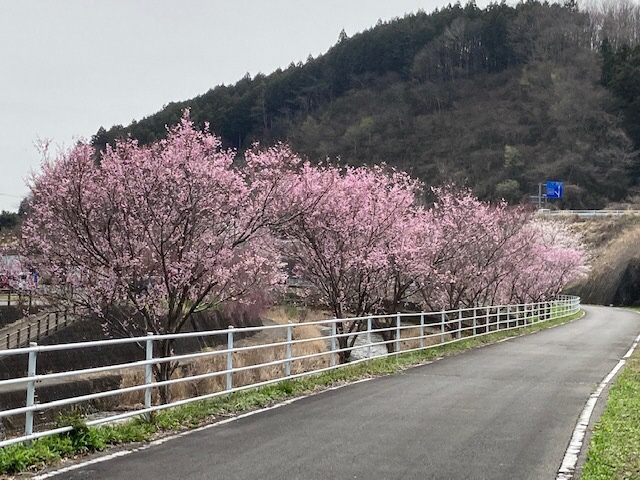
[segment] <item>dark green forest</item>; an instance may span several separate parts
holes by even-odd
[[[266,75],[246,76],[233,85],[220,85],[195,98],[167,105],[164,109],[130,125],[99,129],[92,141],[99,150],[128,134],[146,144],[164,136],[167,125],[174,125],[188,106],[192,117],[201,127],[208,121],[213,132],[221,136],[225,145],[242,151],[256,141],[266,145],[283,140],[314,162],[328,158],[350,165],[386,163],[405,170],[429,185],[450,181],[471,187],[480,198],[525,202],[536,192],[539,181],[556,180],[565,181],[565,198],[559,205],[566,208],[599,208],[635,195],[640,177],[640,61],[638,6],[619,0],[582,11],[573,0],[563,4],[529,1],[512,6],[502,3],[480,9],[474,4],[456,4],[430,13],[420,12],[384,22],[350,37],[343,31],[327,53]]]
[[[16,213],[3,210],[0,213],[0,233],[13,229],[20,224],[20,216]]]

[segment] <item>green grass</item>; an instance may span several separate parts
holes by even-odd
[[[421,351],[407,353],[346,366],[336,370],[292,380],[287,380],[264,387],[245,390],[234,394],[196,402],[182,406],[156,412],[151,423],[139,418],[120,424],[92,427],[86,426],[78,415],[73,413],[59,420],[59,425],[73,425],[74,430],[66,434],[47,437],[33,441],[30,445],[19,444],[0,448],[0,473],[16,473],[28,470],[34,471],[63,459],[90,452],[101,451],[115,445],[147,441],[164,432],[193,428],[213,421],[219,418],[271,405],[277,402],[359,379],[396,373],[404,369],[436,358],[455,354],[477,347],[494,343],[507,338],[534,332],[567,322],[582,315],[581,311],[573,316],[556,319],[514,330],[494,332],[480,337],[471,338]]]
[[[640,479],[640,350],[636,350],[611,388],[605,409],[601,417],[595,425],[581,477],[582,480],[609,479]]]

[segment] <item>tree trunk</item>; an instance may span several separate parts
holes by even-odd
[[[373,321],[373,329],[379,329],[383,330],[383,331],[378,332],[378,333],[386,343],[385,344],[386,349],[388,353],[394,353],[396,344],[393,340],[396,340],[396,330],[385,330],[382,329],[387,329],[392,327],[392,322],[387,319],[379,319]]]
[[[154,369],[154,374],[157,382],[162,382],[170,380],[173,373],[178,366],[178,362],[164,362],[156,365]],[[161,349],[159,357],[164,358],[171,357],[173,352],[172,353],[173,340],[169,339],[170,340],[164,340],[160,342],[160,349]],[[158,387],[161,404],[169,404],[171,400],[169,385],[162,385]]]
[[[348,337],[338,337],[338,344],[340,350],[342,350],[338,353],[339,359],[339,363],[342,364],[349,363],[351,358],[351,350],[347,349],[349,345],[348,344]],[[342,333],[339,328],[338,333]]]

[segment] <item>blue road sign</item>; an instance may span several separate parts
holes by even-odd
[[[554,199],[559,199],[563,197],[563,182],[551,181],[546,181],[546,198],[549,199],[556,198]]]

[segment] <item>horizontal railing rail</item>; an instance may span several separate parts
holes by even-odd
[[[590,217],[598,217],[636,215],[640,214],[640,210],[630,209],[621,209],[581,210],[554,210],[542,208],[538,210],[538,214],[545,216],[567,216]]]
[[[189,403],[313,374],[317,374],[372,359],[421,350],[499,331],[510,330],[576,313],[580,308],[580,298],[572,296],[560,296],[551,301],[415,313],[402,313],[253,327],[193,332],[48,345],[32,343],[29,347],[0,349],[0,357],[23,356],[27,375],[0,380],[0,396],[4,392],[25,391],[25,405],[11,408],[0,407],[0,419],[24,415],[24,434],[0,441],[0,447],[72,430],[71,426],[55,426],[42,421],[35,432],[35,413],[53,411],[66,407],[84,405],[88,402],[115,398],[119,409],[129,408],[125,411],[87,420],[89,426],[122,420]],[[38,356],[70,350],[88,350],[99,347],[114,349],[123,348],[128,344],[137,344],[143,359],[139,359],[89,368],[62,370],[60,366],[47,363],[43,370],[38,363]],[[40,402],[37,395],[38,386],[49,386],[75,379],[97,378],[106,374],[120,374],[121,378],[118,388],[95,391]],[[164,357],[156,355],[158,343],[170,340],[175,342],[195,338],[218,338],[218,347]],[[169,362],[179,374],[160,379],[155,379],[152,371]],[[157,398],[163,388],[168,389],[174,401],[160,403]],[[191,385],[196,394],[170,391],[184,385]],[[250,333],[271,337],[267,341],[251,340]],[[135,396],[133,400],[124,399],[125,394]],[[200,388],[201,382],[210,382],[204,387]]]

